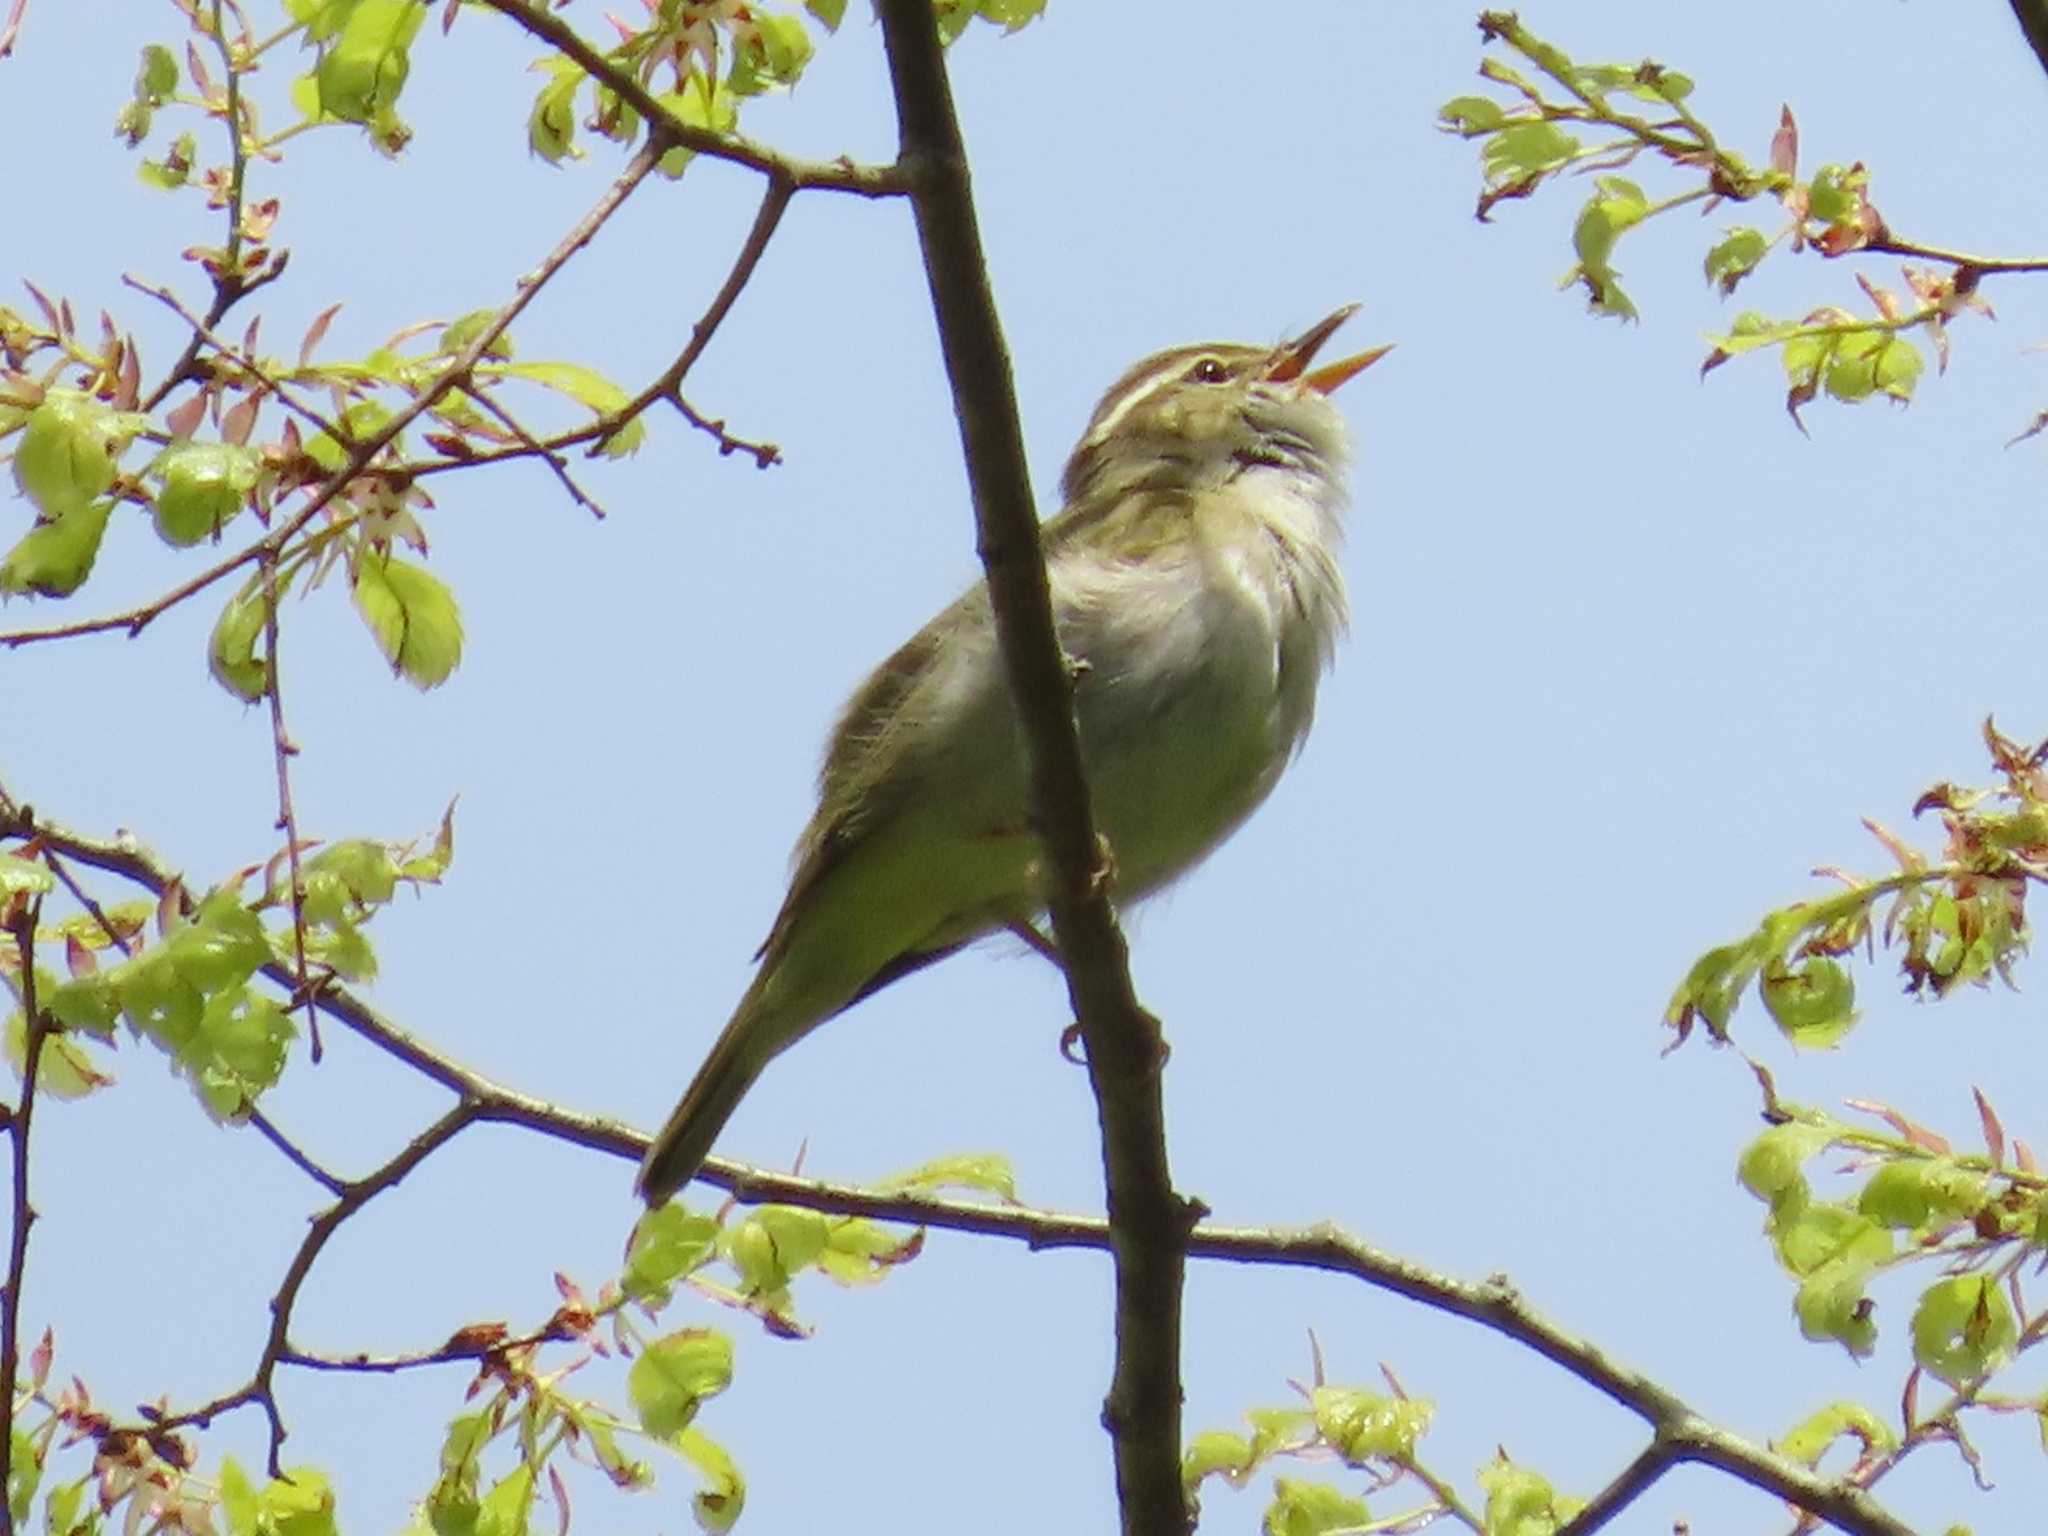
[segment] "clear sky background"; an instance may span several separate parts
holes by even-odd
[[[1881,1289],[1876,1360],[1804,1342],[1733,1159],[1760,1124],[1740,1059],[1696,1044],[1666,1060],[1659,1012],[1693,957],[1812,888],[1812,865],[1884,866],[1858,816],[1901,824],[1928,783],[1984,777],[1978,723],[2042,734],[2043,444],[2002,447],[2048,403],[2046,286],[2006,279],[1909,410],[1816,403],[1797,432],[1772,358],[1697,370],[1734,308],[1862,307],[1853,269],[1897,286],[1896,263],[1775,259],[1732,306],[1698,276],[1716,232],[1771,209],[1657,219],[1619,253],[1642,323],[1597,320],[1563,292],[1576,185],[1473,221],[1476,148],[1432,128],[1439,103],[1476,88],[1474,10],[1459,5],[1056,0],[1044,22],[1010,39],[977,30],[951,61],[1042,506],[1097,395],[1136,356],[1195,338],[1275,339],[1357,298],[1350,338],[1400,349],[1340,396],[1359,440],[1348,573],[1357,615],[1304,758],[1242,835],[1132,923],[1136,980],[1174,1046],[1166,1086],[1177,1184],[1233,1224],[1329,1221],[1460,1276],[1511,1275],[1532,1302],[1744,1433],[1768,1438],[1840,1395],[1895,1413],[1916,1278]],[[475,1068],[566,1105],[658,1124],[750,975],[834,707],[869,667],[977,574],[963,475],[907,205],[807,193],[688,388],[693,402],[788,456],[764,474],[665,417],[638,459],[583,472],[611,515],[596,523],[530,463],[437,482],[432,564],[463,602],[469,652],[452,682],[426,697],[390,678],[336,583],[289,608],[283,654],[301,825],[316,836],[425,834],[459,793],[457,858],[445,886],[380,918],[378,1005]],[[803,1287],[813,1340],[782,1342],[709,1307],[670,1314],[735,1330],[739,1378],[702,1418],[752,1480],[745,1529],[1098,1530],[1109,1517],[1107,1260],[934,1233],[923,1257],[872,1292]],[[1790,101],[1808,165],[1862,158],[1899,233],[2005,255],[2048,251],[2037,169],[2048,88],[2004,6],[1834,0],[1690,7],[1542,0],[1524,20],[1583,59],[1654,57],[1697,78],[1696,111],[1756,160]],[[316,1189],[241,1133],[208,1125],[153,1052],[124,1048],[117,1089],[39,1118],[31,1318],[106,1405],[208,1396],[244,1379]],[[394,164],[345,130],[307,136],[253,190],[281,196],[290,275],[255,300],[275,349],[344,295],[328,354],[356,355],[404,324],[499,304],[617,170],[616,150],[555,170],[525,153],[536,47],[494,16],[465,12],[451,41],[423,35],[402,109],[418,136]],[[1049,967],[976,951],[888,990],[782,1058],[734,1119],[722,1151],[858,1180],[968,1148],[1007,1151],[1031,1203],[1099,1208],[1093,1103],[1055,1044],[1068,1015]],[[207,601],[120,637],[0,654],[0,775],[10,792],[85,830],[132,829],[201,886],[274,850],[269,724],[206,677]],[[1463,1480],[1500,1446],[1589,1495],[1641,1445],[1634,1420],[1534,1358],[1474,1329],[1333,1278],[1195,1265],[1188,1284],[1188,1426],[1223,1428],[1309,1374],[1312,1328],[1334,1380],[1373,1384],[1381,1361],[1440,1408],[1425,1454]],[[307,1286],[294,1336],[320,1350],[427,1348],[470,1320],[544,1318],[558,1267],[593,1287],[612,1272],[636,1208],[625,1163],[488,1127],[470,1132],[345,1230]],[[204,288],[177,252],[216,233],[196,199],[148,191],[108,131],[144,41],[182,37],[173,8],[140,0],[33,0],[17,56],[0,64],[0,272],[119,315],[159,371],[183,338],[119,273]],[[708,162],[636,199],[514,331],[523,357],[588,359],[635,388],[674,355],[745,233],[759,179]],[[1971,1142],[1971,1083],[1989,1089],[2013,1133],[2048,1148],[2048,1071],[2029,999],[1974,993],[1935,1009],[1897,998],[1881,960],[1847,1050],[1795,1058],[1751,1003],[1736,1028],[1798,1100],[1885,1099]],[[282,1374],[290,1459],[335,1471],[346,1530],[394,1530],[426,1487],[466,1374],[455,1368],[393,1381]],[[325,1066],[294,1063],[273,1114],[331,1167],[367,1170],[445,1102],[336,1027]],[[750,108],[748,131],[792,151],[886,161],[895,142],[878,34],[858,4],[794,96]],[[1883,1488],[1915,1523],[2019,1532],[2048,1495],[2035,1428],[2023,1415],[1980,1434],[1997,1495],[1935,1449]],[[196,569],[123,513],[94,580],[69,606],[12,604],[5,627],[127,606]],[[1714,1475],[1674,1475],[1623,1521],[1627,1531],[1783,1529],[1775,1502]],[[686,1530],[690,1474],[674,1465],[649,1497],[580,1496],[590,1529]],[[1251,1530],[1263,1500],[1216,1490],[1204,1528]],[[260,1414],[244,1411],[208,1441],[260,1461]],[[561,14],[600,38],[601,7],[579,0]]]

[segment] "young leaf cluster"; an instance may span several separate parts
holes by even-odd
[[[1417,1447],[1433,1416],[1433,1404],[1407,1395],[1389,1374],[1386,1394],[1317,1382],[1295,1388],[1304,1401],[1298,1406],[1248,1409],[1246,1432],[1214,1430],[1191,1436],[1183,1456],[1183,1479],[1191,1501],[1210,1478],[1243,1489],[1263,1470],[1275,1473],[1260,1529],[1270,1536],[1325,1536],[1361,1530],[1410,1530],[1446,1518],[1484,1536],[1536,1536],[1557,1530],[1583,1503],[1556,1493],[1543,1476],[1509,1460],[1504,1452],[1476,1474],[1484,1507],[1475,1509],[1419,1459]],[[1367,1476],[1363,1492],[1353,1492],[1330,1482],[1280,1475],[1280,1463],[1330,1461]],[[1392,1488],[1419,1489],[1422,1499],[1390,1514],[1373,1512],[1382,1494]]]
[[[1776,1122],[1745,1149],[1738,1163],[1739,1180],[1770,1209],[1764,1226],[1780,1265],[1796,1282],[1794,1312],[1803,1335],[1867,1357],[1877,1345],[1879,1309],[1869,1290],[1876,1279],[1913,1265],[1938,1269],[1921,1287],[1908,1324],[1913,1365],[1901,1396],[1897,1426],[1859,1403],[1835,1402],[1815,1413],[1776,1445],[1781,1454],[1814,1466],[1833,1445],[1849,1439],[1859,1448],[1853,1475],[1867,1485],[1921,1444],[1951,1443],[1978,1469],[1967,1431],[1968,1415],[2029,1412],[2048,1422],[2037,1394],[1994,1390],[1998,1377],[2048,1335],[2048,1311],[2031,1304],[2022,1280],[2048,1262],[2048,1184],[2025,1142],[2009,1141],[1998,1117],[1981,1093],[1977,1099],[1986,1151],[1961,1153],[1948,1139],[1885,1105],[1857,1103],[1852,1106],[1883,1121],[1889,1132],[1772,1099],[1766,1114]],[[1828,1153],[1847,1154],[1829,1193],[1817,1191],[1808,1166]],[[1937,1405],[1922,1407],[1922,1386],[1928,1379],[1948,1389]]]
[[[1919,798],[1914,814],[1936,813],[1944,830],[1944,847],[1933,859],[1872,820],[1864,822],[1899,866],[1894,874],[1867,878],[1827,869],[1844,890],[1767,913],[1751,935],[1703,954],[1675,991],[1664,1018],[1682,1042],[1698,1022],[1723,1041],[1735,1009],[1752,986],[1779,1029],[1797,1046],[1826,1047],[1836,1045],[1857,1022],[1854,977],[1844,961],[1858,950],[1895,950],[1907,994],[1941,999],[1961,985],[1986,985],[1994,976],[2011,985],[2013,967],[2029,946],[2026,900],[2030,886],[2048,875],[2048,740],[2029,748],[2006,737],[1987,719],[1983,733],[1998,781],[1980,789],[1938,783]]]
[[[1838,258],[1858,251],[1927,256],[1930,266],[1904,268],[1907,299],[1858,277],[1875,313],[1861,317],[1839,306],[1823,306],[1794,321],[1746,311],[1713,343],[1703,373],[1745,352],[1781,348],[1791,414],[1822,394],[1843,403],[1911,399],[1925,362],[1910,333],[1921,333],[1945,367],[1948,321],[1967,309],[1990,313],[1975,292],[1987,264],[2010,270],[2029,263],[1988,263],[1896,240],[1871,200],[1864,166],[1825,164],[1803,179],[1798,170],[1798,128],[1785,109],[1763,164],[1756,164],[1724,145],[1689,105],[1693,80],[1656,62],[1584,64],[1530,32],[1513,13],[1487,12],[1480,17],[1481,34],[1507,54],[1485,56],[1479,74],[1511,98],[1467,94],[1445,103],[1438,117],[1444,131],[1479,142],[1485,182],[1476,210],[1483,221],[1503,201],[1525,198],[1565,172],[1599,172],[1573,227],[1574,262],[1562,285],[1583,287],[1593,313],[1634,320],[1638,313],[1613,260],[1622,236],[1652,217],[1692,204],[1707,213],[1725,203],[1778,202],[1785,218],[1774,235],[1748,225],[1729,227],[1703,257],[1704,278],[1723,296],[1731,294],[1777,246]],[[1646,156],[1681,173],[1692,184],[1661,198],[1614,172]]]
[[[287,1003],[259,981],[260,969],[289,964],[296,951],[283,852],[262,866],[247,868],[194,901],[175,882],[157,900],[111,904],[40,925],[35,944],[63,947],[65,974],[38,967],[36,993],[39,1010],[52,1028],[38,1059],[37,1091],[62,1099],[82,1098],[111,1084],[104,1053],[121,1029],[160,1050],[216,1121],[242,1121],[281,1076],[295,1031]],[[339,841],[300,863],[305,950],[313,985],[370,980],[377,966],[364,924],[405,885],[437,883],[452,857],[452,820],[445,820],[432,848],[423,853],[368,840]],[[24,1069],[26,1029],[20,956],[0,948],[0,975],[18,1003],[4,1025],[8,1055],[17,1075]],[[0,870],[35,871],[32,842],[22,854],[0,854]],[[271,912],[283,913],[282,927],[265,924]],[[251,895],[248,883],[260,873],[264,883]]]

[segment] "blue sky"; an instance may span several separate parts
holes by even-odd
[[[1812,865],[1883,866],[1858,816],[1901,824],[1928,783],[1983,778],[1978,722],[2041,735],[2040,442],[2003,447],[2048,401],[2041,286],[2004,280],[1910,409],[1816,403],[1797,432],[1768,357],[1698,376],[1708,334],[1731,318],[1697,266],[1721,227],[1768,213],[1676,214],[1630,234],[1618,258],[1643,320],[1624,327],[1558,290],[1578,198],[1568,185],[1474,223],[1476,150],[1432,128],[1439,103],[1475,88],[1474,13],[1454,5],[1054,3],[1042,25],[956,48],[953,72],[1042,505],[1098,393],[1137,355],[1196,338],[1275,339],[1357,298],[1350,336],[1400,349],[1341,395],[1359,444],[1347,569],[1356,617],[1306,753],[1264,811],[1204,868],[1132,919],[1136,981],[1174,1045],[1166,1087],[1177,1183],[1233,1224],[1336,1223],[1458,1275],[1511,1274],[1531,1300],[1741,1431],[1768,1438],[1835,1396],[1896,1404],[1912,1288],[1881,1289],[1876,1359],[1803,1343],[1733,1158],[1759,1125],[1741,1061],[1696,1045],[1665,1059],[1658,1015],[1693,957],[1810,889]],[[324,836],[424,834],[459,794],[457,862],[444,886],[378,920],[381,1007],[478,1069],[567,1105],[657,1124],[748,979],[834,707],[870,666],[975,576],[972,524],[907,206],[805,193],[688,394],[788,458],[765,474],[666,420],[636,460],[587,472],[610,517],[596,523],[532,465],[440,480],[426,526],[469,628],[463,669],[425,697],[390,679],[336,585],[287,610],[284,655],[301,825]],[[804,1291],[808,1343],[739,1332],[738,1381],[703,1418],[750,1475],[750,1531],[855,1523],[1023,1532],[1099,1525],[1108,1503],[1106,1262],[935,1234],[922,1258],[873,1292]],[[1790,101],[1808,164],[1861,159],[1897,232],[2003,255],[2047,249],[2033,171],[2044,82],[2002,6],[1740,5],[1679,9],[1549,0],[1523,19],[1583,59],[1656,57],[1699,81],[1694,109],[1757,160]],[[39,1120],[32,1315],[104,1403],[211,1395],[247,1374],[277,1275],[318,1192],[239,1132],[215,1130],[149,1053],[127,1049],[117,1089]],[[343,295],[330,353],[357,354],[405,324],[500,303],[617,168],[611,150],[557,170],[525,153],[534,48],[493,16],[465,13],[451,40],[423,36],[402,107],[417,136],[395,163],[340,130],[306,136],[267,177],[292,269],[256,301],[274,348]],[[778,1062],[733,1121],[724,1151],[858,1180],[967,1148],[1006,1151],[1027,1201],[1087,1210],[1100,1202],[1092,1102],[1054,1047],[1066,1013],[1048,968],[994,949],[894,986]],[[269,725],[206,678],[204,603],[144,633],[0,654],[0,774],[9,790],[82,829],[130,828],[201,885],[274,848]],[[1595,1491],[1639,1446],[1632,1420],[1533,1358],[1471,1328],[1330,1278],[1199,1266],[1189,1286],[1188,1425],[1223,1426],[1307,1376],[1312,1329],[1333,1379],[1372,1384],[1382,1360],[1439,1408],[1431,1465],[1464,1479],[1501,1444],[1576,1493]],[[507,1131],[477,1130],[440,1155],[329,1250],[303,1300],[298,1342],[326,1350],[424,1348],[467,1321],[544,1317],[557,1267],[593,1285],[612,1272],[635,1209],[626,1165]],[[148,191],[108,132],[144,41],[179,37],[170,5],[36,0],[0,87],[10,186],[0,271],[118,314],[159,368],[183,339],[119,274],[199,287],[177,253],[212,233],[195,199]],[[736,250],[759,190],[752,174],[704,163],[636,199],[515,330],[522,356],[583,358],[635,387],[671,358]],[[1884,1099],[1968,1142],[1977,1083],[2037,1147],[2048,1088],[2028,998],[1971,994],[1934,1009],[1895,997],[1881,959],[1846,1050],[1794,1057],[1752,1005],[1736,1028],[1800,1100]],[[348,1530],[394,1529],[423,1490],[464,1383],[455,1370],[395,1382],[286,1375],[289,1454],[335,1471]],[[337,1168],[381,1161],[442,1099],[334,1030],[328,1063],[288,1075],[274,1117]],[[858,8],[793,96],[750,108],[749,132],[800,153],[886,160],[895,142],[878,35]],[[1908,1520],[2000,1530],[2046,1494],[2034,1426],[2020,1416],[1980,1434],[1999,1492],[1981,1497],[1955,1458],[1925,1451],[1884,1486]],[[1778,1529],[1773,1501],[1706,1473],[1684,1473],[1645,1499],[1627,1529]],[[1774,258],[1739,301],[1783,316],[1860,300],[1851,263]],[[72,608],[125,607],[192,570],[136,523]],[[685,1470],[644,1498],[582,1493],[578,1513],[619,1529],[687,1530]],[[1214,1491],[1210,1527],[1250,1529],[1258,1502]],[[245,1412],[215,1442],[257,1456],[261,1424]],[[561,14],[597,37],[601,8],[579,0]],[[6,628],[57,613],[15,603]]]

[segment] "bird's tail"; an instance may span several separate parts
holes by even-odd
[[[651,1144],[637,1176],[636,1189],[651,1208],[665,1203],[695,1175],[724,1127],[774,1052],[763,1050],[751,993],[717,1040],[678,1104]]]

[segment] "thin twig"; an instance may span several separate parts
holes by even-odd
[[[7,1119],[6,1130],[12,1139],[11,1230],[4,1299],[0,1304],[0,1490],[11,1489],[15,1409],[18,1400],[19,1320],[30,1230],[37,1217],[29,1197],[29,1148],[40,1058],[51,1027],[39,1004],[33,946],[42,903],[40,896],[17,904],[6,930],[14,943],[18,958],[25,1033],[21,1096]],[[0,1501],[0,1516],[5,1514],[4,1501]]]
[[[151,1418],[151,1427],[159,1431],[189,1424],[205,1427],[220,1414],[253,1403],[263,1405],[270,1425],[268,1468],[271,1478],[283,1476],[280,1460],[282,1443],[289,1436],[276,1403],[274,1377],[279,1366],[298,1353],[290,1345],[289,1332],[296,1301],[320,1253],[343,1223],[378,1195],[401,1182],[412,1169],[478,1119],[476,1105],[459,1102],[373,1172],[342,1187],[334,1204],[315,1217],[285,1270],[271,1304],[272,1321],[250,1379],[240,1387],[192,1409]]]
[[[781,452],[777,444],[741,438],[730,433],[724,420],[703,417],[680,393],[671,396],[675,407],[693,427],[714,437],[718,443],[721,456],[742,453],[752,456],[758,468],[766,470],[781,461]]]
[[[251,1105],[246,1108],[247,1122],[292,1164],[332,1194],[338,1196],[345,1192],[346,1182],[317,1163],[271,1121],[258,1106]]]
[[[1167,1159],[1161,1067],[1165,1055],[1158,1024],[1137,1002],[1110,898],[1111,883],[1092,813],[1075,722],[1072,683],[1057,638],[1010,368],[987,275],[968,179],[967,163],[930,0],[878,0],[900,127],[900,162],[915,169],[912,202],[974,497],[979,540],[1006,678],[1030,759],[1031,817],[1053,873],[1046,896],[1098,1107],[1115,1273],[1115,1366],[1102,1417],[1112,1439],[1122,1530],[1129,1536],[1181,1536],[1191,1525],[1180,1469],[1182,1404],[1180,1373],[1183,1242],[1196,1212],[1173,1191]]]
[[[289,739],[284,716],[279,659],[278,585],[275,552],[270,552],[262,560],[266,681],[265,692],[271,726],[278,810],[275,826],[284,835],[294,947],[295,973],[292,996],[295,1003],[303,999],[312,1061],[319,1064],[324,1053],[308,970],[305,898],[299,831],[293,803],[289,764],[298,749]]]
[[[542,458],[574,502],[587,508],[596,519],[602,520],[606,517],[605,509],[579,485],[569,471],[563,455],[542,443],[487,392],[470,383],[463,385],[464,393],[491,416],[533,456]]]
[[[784,177],[771,174],[760,205],[732,265],[678,356],[628,402],[574,429],[515,448],[456,456],[404,466],[407,475],[421,476],[542,453],[549,454],[588,443],[590,457],[602,452],[606,442],[659,401],[669,401],[692,425],[719,438],[721,453],[749,452],[763,469],[781,457],[776,446],[734,437],[725,431],[724,424],[705,421],[680,394],[681,383],[711,342],[755,272],[799,185]]]
[[[28,5],[28,0],[13,0],[4,25],[0,25],[0,60],[9,57],[14,49]]]
[[[592,209],[562,239],[535,270],[518,280],[514,295],[414,399],[394,412],[383,426],[351,448],[343,465],[322,483],[305,506],[260,539],[157,598],[122,613],[41,628],[0,633],[0,645],[9,648],[92,633],[125,630],[131,638],[168,610],[247,564],[277,554],[448,389],[469,378],[477,363],[577,251],[588,243],[653,169],[667,146],[657,135],[607,188]]]
[[[1555,1536],[1590,1536],[1602,1529],[1676,1465],[1677,1459],[1672,1448],[1660,1440],[1654,1440],[1557,1532]]]
[[[129,273],[121,277],[123,285],[157,301],[172,310],[189,327],[195,341],[210,347],[260,383],[285,408],[300,416],[339,445],[346,443],[348,435],[319,411],[294,397],[283,380],[269,373],[260,362],[220,336],[204,318],[193,314],[169,288],[148,283]]]

